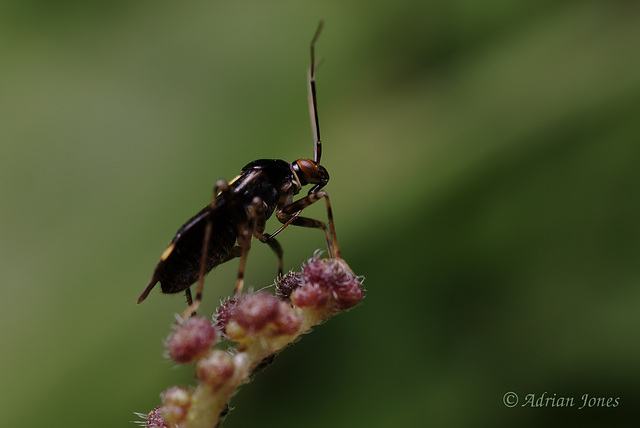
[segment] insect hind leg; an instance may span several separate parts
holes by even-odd
[[[190,307],[193,303],[192,295],[189,287],[185,291],[185,295],[188,307],[189,305]]]
[[[209,217],[206,224],[201,255],[200,266],[198,277],[198,283],[195,298],[192,302],[191,297],[191,293],[189,288],[187,288],[185,293],[187,298],[188,308],[182,313],[181,317],[184,319],[195,315],[200,303],[202,299],[204,283],[204,277],[206,273],[206,268],[209,249],[213,225],[211,217]],[[227,195],[232,193],[227,182],[223,180],[219,180],[214,187],[211,205],[211,209],[215,209],[218,194],[224,194],[226,198]],[[227,257],[235,257],[233,253],[230,253]]]

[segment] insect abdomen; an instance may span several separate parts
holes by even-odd
[[[154,273],[154,280],[160,282],[163,293],[178,293],[186,289],[198,280],[201,266],[202,254],[205,232],[208,223],[210,220],[212,229],[208,246],[205,273],[210,271],[228,257],[236,241],[237,233],[235,224],[224,208],[219,206],[215,211],[208,206],[182,226],[165,252]]]

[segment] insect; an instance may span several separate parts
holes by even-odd
[[[240,260],[235,289],[236,296],[242,291],[247,257],[253,237],[268,245],[276,253],[278,260],[278,274],[283,275],[283,251],[275,236],[290,225],[323,229],[330,257],[340,257],[329,196],[322,188],[329,182],[329,173],[320,163],[322,148],[319,131],[315,77],[315,45],[324,25],[321,21],[311,42],[311,64],[308,75],[309,108],[313,133],[313,159],[302,158],[290,163],[283,160],[273,159],[261,159],[248,163],[236,178],[228,182],[220,179],[215,185],[211,202],[181,227],[162,255],[149,282],[137,300],[138,304],[144,301],[156,284],[160,282],[163,293],[173,294],[185,291],[188,307],[182,314],[183,319],[193,315],[199,306],[202,297],[205,274],[220,264],[240,256]],[[300,216],[302,210],[321,199],[325,199],[328,223],[319,220]],[[274,212],[282,226],[271,234],[265,233],[265,224]],[[307,195],[295,201],[294,197],[307,185],[312,185]],[[192,299],[190,288],[197,280],[198,284],[195,299]]]

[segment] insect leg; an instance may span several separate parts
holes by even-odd
[[[195,315],[197,309],[202,299],[204,283],[204,277],[206,273],[206,267],[209,249],[210,240],[213,226],[211,216],[207,220],[203,242],[200,264],[200,268],[198,276],[198,283],[196,293],[195,300],[191,301],[191,293],[188,287],[185,292],[189,305],[187,309],[182,313],[181,317],[185,319],[191,316]],[[211,203],[211,207],[215,209],[218,192],[224,193],[225,197],[230,192],[228,183],[223,180],[219,180],[215,185]]]
[[[241,252],[242,250],[240,246],[234,246],[231,250],[229,254],[225,257],[223,259],[220,263],[220,264],[225,263],[236,258],[241,256]]]
[[[187,288],[185,291],[186,301],[187,299],[187,305],[190,306],[192,305],[193,301],[191,293],[190,288]]]
[[[277,240],[271,239],[272,235],[264,232],[266,224],[266,206],[260,198],[256,197],[252,203],[254,208],[250,215],[252,216],[255,222],[253,233],[253,236],[260,240],[262,243],[266,243],[276,254],[278,261],[278,275],[283,276],[283,251],[281,246]]]
[[[238,220],[236,224],[238,234],[237,235],[237,241],[241,249],[240,261],[236,283],[235,291],[234,295],[237,296],[241,293],[244,282],[244,276],[247,258],[251,245],[251,241],[253,233],[256,227],[256,216],[258,215],[257,211],[262,209],[262,201],[260,198],[256,197],[248,207],[247,213],[247,217]]]
[[[323,190],[319,190],[304,197],[276,211],[276,216],[283,226],[270,236],[272,237],[291,224],[298,226],[317,228],[324,230],[330,257],[340,259],[341,255],[337,239],[330,201],[328,194]],[[320,200],[321,198],[325,198],[327,210],[328,225],[319,220],[299,216],[303,209]]]
[[[263,233],[259,235],[254,235],[263,243],[265,243],[275,252],[278,259],[278,275],[281,276],[283,275],[283,251],[281,246],[277,240],[272,237],[274,236],[266,233]]]

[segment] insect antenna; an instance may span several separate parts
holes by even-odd
[[[321,144],[319,128],[319,123],[317,109],[317,101],[315,79],[315,44],[324,26],[324,21],[320,21],[314,37],[312,40],[310,47],[311,59],[311,64],[308,75],[309,97],[309,108],[314,141],[314,162],[318,165],[320,162],[322,149]]]

